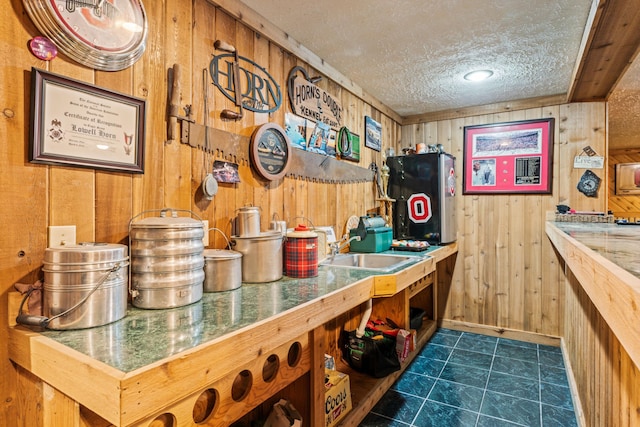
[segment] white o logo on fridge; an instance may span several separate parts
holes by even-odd
[[[407,202],[410,220],[415,223],[427,223],[432,216],[431,202],[430,199],[426,194],[422,193],[418,193],[410,196]]]

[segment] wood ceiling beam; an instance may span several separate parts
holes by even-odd
[[[640,0],[600,0],[589,33],[586,38],[584,52],[568,96],[568,102],[602,101],[606,100],[638,53],[640,45]]]

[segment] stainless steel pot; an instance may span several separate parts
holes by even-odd
[[[43,264],[44,279],[43,294],[43,315],[51,320],[46,326],[51,329],[81,329],[104,325],[121,319],[126,315],[127,301],[127,287],[128,265],[127,246],[119,244],[95,243],[91,242],[75,245],[56,247],[46,249]],[[59,317],[55,317],[66,311],[70,312]],[[77,309],[69,310],[77,305]]]
[[[277,232],[264,232],[256,237],[248,237],[232,236],[231,241],[232,246],[239,252],[242,253],[242,282],[259,283],[268,282],[279,280],[283,274],[283,237],[281,233]]]
[[[204,269],[205,273],[204,288],[204,292],[215,292],[231,290],[239,288],[242,283],[242,253],[235,251],[216,249],[205,249],[204,254],[205,264]]]
[[[236,219],[237,235],[240,237],[258,237],[260,234],[260,212],[258,207],[247,206],[240,208]]]
[[[133,298],[132,302],[134,306],[142,308],[169,308],[187,305],[200,300],[203,294],[204,270],[203,244],[204,226],[202,221],[187,217],[179,217],[176,209],[162,209],[159,217],[149,217],[136,222],[131,221],[129,234],[131,251],[131,277],[130,290]]]

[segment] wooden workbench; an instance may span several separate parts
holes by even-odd
[[[243,304],[266,302],[270,307],[253,307],[262,313],[246,315],[231,327],[221,322],[213,311],[230,309],[220,295],[204,295],[200,321],[189,314],[189,321],[172,329],[171,343],[156,339],[156,347],[173,347],[173,354],[146,363],[137,360],[136,348],[153,344],[154,329],[148,326],[148,317],[192,310],[199,305],[166,311],[130,310],[126,318],[114,324],[80,331],[34,332],[21,326],[13,326],[10,332],[9,355],[19,367],[22,399],[40,410],[25,412],[23,425],[109,425],[126,426],[171,425],[184,426],[202,422],[206,425],[229,425],[276,395],[302,381],[309,392],[304,396],[295,391],[285,394],[308,415],[309,425],[322,425],[324,421],[324,355],[326,351],[325,324],[373,298],[376,282],[388,283],[392,276],[396,294],[411,292],[411,285],[434,272],[438,263],[457,252],[456,244],[435,249],[402,271],[382,275],[336,268],[322,268],[317,278],[292,280],[256,285],[244,285]],[[113,348],[100,352],[89,343],[112,342]],[[136,333],[139,345],[126,338]],[[69,337],[75,338],[76,345],[64,344]],[[433,322],[427,329],[430,335],[436,329]],[[274,299],[260,297],[261,292],[272,295]],[[117,354],[106,354],[114,349],[118,349]],[[428,336],[422,334],[421,346]],[[188,336],[175,339],[181,333]]]

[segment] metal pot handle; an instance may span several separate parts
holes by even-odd
[[[227,244],[227,246],[230,250],[231,248],[231,244],[229,240],[222,230],[219,230],[221,229],[214,227],[212,227],[207,230],[208,231],[214,230],[220,233],[224,238]]]
[[[316,227],[314,225],[312,221],[312,220],[307,217],[303,216],[295,216],[297,217],[290,218],[289,222],[290,224],[293,220],[300,219],[304,219],[308,221],[312,228],[313,229],[315,230]]]
[[[170,208],[166,207],[167,208],[146,210],[139,213],[130,219],[129,224],[129,231],[131,231],[131,227],[133,220],[145,214],[153,212],[160,212],[162,216],[166,216],[166,212],[172,212],[170,211],[181,212],[187,212],[193,216],[200,221],[203,219],[194,212],[190,210]]]

